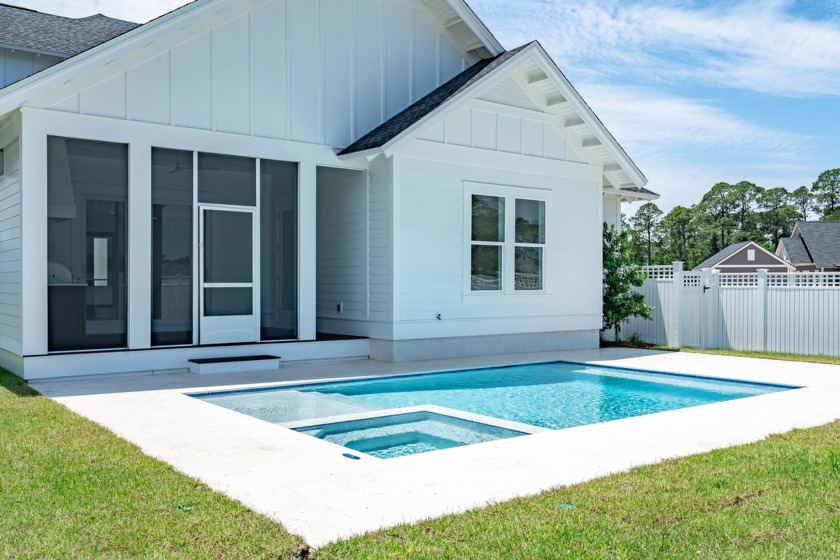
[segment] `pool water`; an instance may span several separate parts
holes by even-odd
[[[284,423],[420,405],[433,405],[549,429],[560,429],[789,390],[795,387],[780,386],[558,362],[543,364],[535,364],[317,384],[192,395],[206,401],[274,423]]]
[[[294,428],[296,431],[383,459],[478,443],[523,435],[526,433],[427,411],[414,412]]]

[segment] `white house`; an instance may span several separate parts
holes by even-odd
[[[99,20],[111,29],[97,46],[78,52],[44,52],[41,46],[11,45],[13,51],[54,57],[55,64],[0,88],[0,365],[28,379],[103,373],[182,371],[191,359],[268,354],[291,360],[359,356],[395,360],[597,346],[601,318],[601,221],[616,221],[622,200],[649,200],[657,196],[643,188],[647,180],[536,41],[507,52],[462,0],[198,0],[142,26]]]

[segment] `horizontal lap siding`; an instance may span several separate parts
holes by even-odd
[[[367,317],[367,215],[364,173],[322,168],[317,171],[317,316],[362,319]],[[337,309],[342,305],[342,313]]]
[[[29,103],[34,106],[101,116],[319,144],[343,148],[475,62],[475,58],[453,47],[451,35],[422,2],[405,0],[273,0],[257,6],[245,1],[234,3],[217,14],[195,22],[132,53],[87,76],[80,77]]]
[[[393,202],[392,187],[392,160],[379,157],[372,161],[369,168],[368,215],[369,222],[368,245],[369,318],[373,321],[389,322],[393,320],[393,223],[392,206]]]
[[[0,126],[0,149],[4,149],[5,163],[5,174],[0,177],[0,347],[19,353],[21,346],[21,189],[20,150],[17,121],[13,119],[4,126]]]

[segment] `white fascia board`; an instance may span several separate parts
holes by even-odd
[[[65,60],[4,88],[0,89],[0,115],[20,106],[30,99],[66,83],[87,71],[103,66],[123,56],[146,46],[168,33],[177,31],[187,26],[193,21],[206,15],[215,13],[240,0],[197,0],[97,46]]]
[[[537,43],[533,43],[506,61],[485,77],[446,101],[440,106],[403,131],[393,139],[383,145],[379,150],[389,157],[403,144],[415,138],[421,134],[429,127],[439,121],[444,119],[464,103],[480,94],[505,78],[528,53],[533,51]]]
[[[493,57],[506,51],[495,37],[464,0],[450,0],[449,3],[451,7],[470,29],[482,42]]]
[[[659,199],[661,195],[654,194],[638,193],[630,191],[618,190],[605,190],[605,193],[614,194],[625,199],[627,202],[644,201],[651,201]]]
[[[539,43],[535,43],[535,54],[545,73],[559,89],[561,93],[614,159],[621,167],[637,187],[642,187],[649,183],[647,179],[588,105]]]

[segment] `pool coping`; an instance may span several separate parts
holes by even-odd
[[[287,364],[276,371],[204,376],[185,374],[32,383],[36,389],[140,446],[143,450],[280,523],[316,546],[366,531],[461,511],[594,478],[640,465],[762,439],[769,434],[819,425],[840,418],[840,366],[772,361],[761,359],[617,349],[604,349],[482,357],[396,364],[369,361]],[[803,387],[799,389],[494,441],[385,460],[367,457],[352,462],[337,452],[345,449],[316,439],[185,395],[203,390],[300,384],[305,382],[388,376],[389,372],[416,374],[445,370],[467,369],[552,361],[564,361],[690,376]]]

